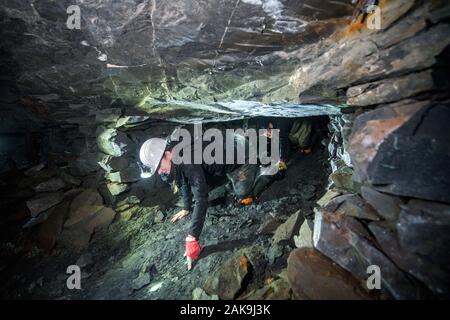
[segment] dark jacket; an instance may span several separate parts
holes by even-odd
[[[294,122],[290,119],[278,119],[275,129],[280,129],[279,137],[280,145],[280,159],[284,161],[287,161],[289,157],[289,133],[292,127],[293,123]]]
[[[181,191],[185,210],[192,211],[192,216],[189,228],[187,233],[198,239],[201,233],[205,220],[208,203],[208,191],[207,176],[222,176],[231,170],[231,166],[223,164],[181,164],[175,166],[175,170],[176,182]]]

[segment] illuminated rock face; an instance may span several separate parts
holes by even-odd
[[[253,81],[263,91],[272,85],[264,79],[269,72],[272,78],[293,70],[296,66],[282,56],[301,44],[311,43],[333,32],[354,9],[346,1],[305,1],[297,2],[282,0],[270,1],[186,0],[164,1],[145,0],[101,1],[39,1],[32,4],[14,0],[0,5],[2,39],[7,69],[24,93],[50,93],[57,92],[78,96],[99,94],[119,97],[130,103],[139,102],[143,97],[164,98],[178,97],[188,100],[208,99]],[[70,15],[66,11],[70,5],[79,5],[82,24],[79,30],[67,28],[66,23]],[[251,87],[233,90],[233,98],[250,96]],[[269,55],[276,50],[277,56]]]
[[[450,160],[450,141],[448,137],[441,136],[441,132],[445,131],[445,123],[450,120],[450,113],[447,106],[425,102],[418,103],[383,107],[362,115],[355,123],[353,138],[350,144],[349,151],[355,165],[355,169],[361,180],[373,184],[378,190],[393,194],[450,203],[450,194],[448,190],[448,180],[441,177],[450,174],[448,167],[443,164]]]

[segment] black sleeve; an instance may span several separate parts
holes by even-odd
[[[180,188],[182,196],[183,202],[183,209],[189,211],[191,210],[192,203],[192,199],[190,187],[188,179],[183,175],[182,175],[180,183]]]
[[[205,174],[201,165],[186,165],[185,170],[185,174],[190,186],[192,193],[194,202],[194,206],[192,215],[191,222],[188,233],[198,239],[203,228],[203,225],[205,220],[208,202],[208,188],[206,180]]]
[[[289,143],[288,132],[284,130],[280,130],[280,159],[284,161],[287,161],[289,153]]]
[[[289,154],[289,133],[291,129],[292,125],[292,120],[288,119],[279,119],[278,123],[277,121],[277,126],[280,131],[279,132],[280,159],[284,161],[287,161]]]

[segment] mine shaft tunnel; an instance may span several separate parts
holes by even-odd
[[[223,140],[217,141],[223,147],[227,146],[227,130],[231,130],[233,133],[245,138],[247,144],[241,147],[245,154],[239,159],[244,163],[236,161],[239,157],[235,156],[240,146],[234,144],[230,151],[234,153],[232,164],[243,165],[249,162],[249,152],[256,152],[255,159],[259,156],[258,138],[259,130],[266,129],[268,123],[284,122],[283,128],[287,133],[285,137],[287,145],[286,161],[288,165],[301,166],[299,156],[303,152],[302,149],[308,149],[308,152],[319,152],[323,161],[329,161],[337,158],[336,154],[330,154],[328,149],[332,150],[339,147],[339,141],[331,141],[333,128],[330,122],[330,116],[334,119],[340,118],[342,114],[335,114],[337,109],[333,109],[333,114],[329,115],[324,114],[312,116],[307,112],[303,112],[308,116],[301,116],[301,112],[297,112],[297,117],[273,117],[269,111],[266,116],[250,117],[242,119],[226,120],[214,119],[214,121],[200,122],[196,121],[158,122],[149,125],[146,131],[151,132],[152,137],[166,138],[172,135],[176,130],[185,129],[189,132],[189,137],[193,138],[196,134],[196,130],[201,130],[204,135],[209,129],[218,129]],[[150,198],[160,188],[165,188],[169,186],[160,180],[158,174],[148,179],[143,179],[137,183],[146,190],[145,195]],[[125,132],[131,141],[135,141],[136,148],[130,157],[129,162],[141,164],[138,156],[140,147],[149,137],[133,130]],[[221,188],[213,189],[224,183],[231,182],[225,175],[221,177],[207,177],[211,193],[210,198],[215,198],[221,194]],[[289,137],[290,131],[292,137],[295,123],[299,126],[303,123],[308,123],[308,130],[304,137],[305,145],[299,146],[298,142]],[[319,111],[321,106],[314,106],[316,114],[325,113],[330,106],[324,108],[325,110]],[[255,146],[254,151],[249,149],[249,139],[256,138],[253,142]],[[206,145],[216,142],[217,137],[213,137],[210,141],[204,142],[204,149]],[[220,163],[226,163],[226,156],[227,148],[221,158]],[[272,198],[276,198],[281,193],[273,192]],[[268,151],[267,155],[270,156],[270,145],[263,150]],[[257,134],[253,136],[248,134],[252,130]],[[287,188],[282,192],[288,192]],[[327,170],[331,170],[329,165]],[[270,144],[270,140],[266,141]]]
[[[100,111],[101,116],[96,116],[97,125],[89,142],[79,125],[61,127],[49,121],[38,124],[36,120],[21,123],[25,127],[34,127],[31,140],[28,130],[12,135],[2,135],[2,153],[8,154],[2,175],[2,211],[8,213],[2,216],[2,243],[20,243],[25,246],[34,246],[43,251],[34,258],[46,260],[46,254],[59,249],[63,257],[56,265],[87,250],[104,250],[100,255],[111,254],[125,259],[134,249],[122,243],[115,249],[102,247],[112,241],[107,237],[122,238],[127,233],[118,226],[135,219],[133,233],[126,236],[138,237],[143,229],[153,230],[148,224],[155,214],[167,225],[167,236],[178,238],[183,232],[174,230],[168,220],[181,204],[179,194],[174,195],[170,187],[157,174],[147,179],[142,178],[139,164],[139,149],[143,142],[152,137],[168,138],[176,129],[185,128],[192,133],[194,126],[201,123],[203,132],[213,127],[225,133],[226,129],[240,130],[267,128],[260,125],[286,119],[289,123],[288,131],[296,123],[308,122],[311,126],[306,147],[313,152],[307,156],[289,140],[288,174],[282,179],[275,179],[262,186],[252,206],[239,208],[235,193],[227,176],[208,178],[210,208],[204,229],[205,259],[220,259],[228,253],[252,244],[256,240],[254,227],[260,229],[273,217],[267,214],[267,209],[254,209],[255,205],[265,208],[287,205],[287,213],[302,207],[301,219],[313,219],[314,202],[322,196],[330,184],[327,177],[331,171],[331,163],[338,159],[335,149],[342,148],[341,138],[336,135],[341,128],[342,115],[339,109],[330,105],[308,105],[301,111],[292,105],[270,107],[264,106],[258,111],[254,103],[241,116],[235,110],[232,115],[228,112],[224,118],[216,117],[211,121],[199,121],[197,116],[185,117],[196,112],[189,108],[171,114],[168,120],[156,119],[137,110],[134,114],[129,108],[126,115],[103,119],[105,113]],[[86,229],[82,216],[95,213],[104,215],[102,221],[92,222],[96,227]],[[218,220],[231,218],[223,227],[230,235],[225,237],[215,226]],[[90,147],[92,151],[72,157],[76,149]],[[107,217],[108,208],[114,208],[117,214]],[[4,253],[5,263],[11,263],[12,256]],[[77,210],[77,214],[71,218],[66,210]],[[112,223],[111,227],[105,240],[105,226]],[[63,230],[73,225],[73,234]],[[106,266],[99,263],[97,267],[99,273]],[[171,250],[176,250],[180,247],[175,241]],[[286,217],[282,214],[274,220],[280,221]],[[49,270],[49,266],[43,263],[42,270]],[[209,109],[201,108],[203,117]],[[33,211],[31,219],[28,215],[29,210]],[[5,266],[4,273],[12,270]],[[19,263],[19,268],[27,269]],[[62,159],[61,152],[67,156]],[[78,210],[73,206],[78,203]],[[153,245],[146,246],[151,250]]]
[[[342,115],[339,108],[331,105],[297,105],[289,104],[267,105],[252,101],[238,101],[231,103],[225,103],[214,106],[209,105],[193,104],[177,102],[177,109],[167,106],[149,115],[138,110],[134,114],[131,108],[121,117],[108,115],[111,109],[100,110],[100,123],[95,130],[98,136],[96,141],[86,142],[83,138],[84,133],[78,125],[60,125],[44,118],[20,119],[20,126],[10,130],[15,133],[1,133],[2,142],[0,151],[2,155],[2,169],[3,173],[13,170],[23,170],[39,164],[48,162],[58,167],[65,168],[74,176],[86,176],[101,168],[106,177],[102,184],[105,188],[109,178],[118,183],[136,183],[144,186],[153,184],[148,181],[136,181],[139,148],[148,139],[152,137],[168,138],[176,128],[186,128],[193,134],[194,124],[201,125],[203,132],[211,128],[218,128],[226,138],[225,130],[252,129],[259,130],[263,121],[268,122],[283,119],[290,122],[286,130],[290,131],[293,124],[305,120],[312,124],[311,143],[318,149],[328,147],[332,135],[330,131],[340,130],[330,124],[330,118],[340,119]],[[117,194],[109,195],[107,191],[103,196],[109,205],[127,196]],[[126,165],[131,165],[135,172],[129,170],[124,174],[131,176],[122,178],[113,176],[117,170],[126,169]],[[124,158],[122,163],[118,160],[114,160],[113,166],[109,165],[111,155]],[[4,123],[4,128],[13,127],[16,119]],[[90,148],[95,151],[78,155],[85,147]],[[69,160],[61,158],[61,153],[69,154]],[[291,141],[288,152],[295,154]],[[101,154],[108,155],[103,160]],[[330,159],[337,156],[329,154]],[[71,153],[77,158],[70,158]],[[25,100],[26,105],[32,103]],[[37,106],[42,102],[37,101]],[[335,144],[339,143],[336,139]]]
[[[171,113],[168,120],[155,119],[137,110],[135,114],[129,108],[126,115],[112,116],[101,111],[96,117],[97,124],[89,139],[80,124],[60,126],[48,119],[40,123],[34,119],[27,124],[34,127],[32,133],[26,130],[12,135],[2,135],[2,153],[8,154],[2,175],[2,212],[7,212],[2,218],[2,243],[21,243],[27,246],[35,246],[44,252],[42,257],[55,250],[61,250],[62,255],[70,257],[86,250],[97,247],[96,243],[110,243],[103,238],[102,224],[120,225],[130,213],[136,217],[142,215],[136,223],[138,230],[150,229],[148,223],[157,207],[166,225],[170,228],[169,217],[180,204],[180,199],[157,174],[147,180],[140,177],[139,158],[139,149],[143,142],[152,137],[168,137],[176,129],[185,128],[192,133],[194,125],[199,124],[198,117],[186,118],[194,110],[187,108],[183,112]],[[229,112],[222,119],[216,116],[213,121],[201,121],[203,131],[216,127],[223,132],[227,129],[263,129],[269,121],[288,120],[290,126],[284,129],[290,131],[294,123],[308,122],[311,126],[308,142],[304,147],[313,150],[311,155],[302,154],[300,147],[289,141],[289,172],[285,178],[272,180],[260,189],[254,204],[271,207],[290,200],[289,208],[302,208],[301,218],[313,218],[313,202],[324,194],[329,183],[327,178],[331,170],[330,161],[337,157],[328,153],[335,148],[342,147],[342,142],[335,139],[343,116],[339,109],[330,105],[309,105],[300,111],[287,104],[285,118],[282,104],[271,109],[263,105],[258,111],[254,105],[240,116],[235,110],[231,117]],[[273,218],[266,213],[249,218],[250,212],[244,207],[240,213],[232,213],[238,204],[229,180],[225,177],[208,179],[209,189],[209,205],[214,212],[208,214],[204,234],[206,248],[205,255],[211,259],[251,244],[255,232],[252,228],[259,228]],[[241,223],[235,234],[231,231],[229,240],[207,224],[227,217],[237,215],[226,229]],[[99,221],[94,228],[84,230],[82,216],[90,210],[105,215],[105,221]],[[70,217],[70,213],[61,213],[73,206],[73,200],[81,205],[80,216]],[[103,208],[98,211],[99,205],[115,210],[117,214],[114,219]],[[120,256],[133,251],[121,248],[110,252]],[[112,238],[123,238],[123,230],[110,231]],[[75,231],[71,234],[63,230],[70,225],[75,226]],[[11,263],[12,256],[4,253],[5,263]],[[71,155],[85,149],[91,150],[75,156]],[[172,246],[173,251],[179,247],[176,241]],[[14,270],[5,266],[5,274]],[[254,227],[245,226],[253,219]],[[305,199],[295,204],[294,198]],[[33,213],[30,218],[27,213],[30,209]],[[143,216],[138,210],[148,213]],[[112,249],[103,249],[105,254]],[[43,102],[34,101],[38,106]],[[248,105],[255,102],[242,102]],[[201,110],[204,117],[206,109]]]
[[[339,108],[329,105],[308,105],[302,106],[289,104],[270,106],[251,101],[241,101],[241,105],[236,102],[222,105],[233,105],[222,114],[217,115],[217,109],[208,110],[208,104],[198,108],[205,119],[199,120],[197,109],[190,106],[180,109],[181,103],[175,113],[169,108],[160,111],[164,120],[157,115],[147,115],[138,110],[134,113],[129,108],[126,114],[116,120],[112,117],[101,122],[94,131],[97,135],[95,141],[86,142],[78,125],[68,125],[62,126],[47,119],[42,123],[40,118],[21,120],[20,124],[23,128],[15,128],[13,133],[1,133],[1,144],[3,184],[6,190],[15,179],[21,179],[25,198],[40,191],[39,187],[34,186],[34,192],[31,185],[45,180],[46,175],[36,177],[30,185],[26,182],[29,173],[23,174],[24,169],[36,167],[37,172],[48,166],[55,170],[65,170],[71,176],[88,177],[97,172],[96,182],[91,181],[87,184],[96,184],[102,191],[102,196],[106,204],[111,206],[131,196],[137,196],[141,202],[146,198],[150,198],[161,189],[167,189],[167,184],[163,183],[157,175],[148,180],[138,176],[141,164],[139,160],[139,148],[148,139],[153,137],[168,138],[176,129],[185,128],[193,135],[195,125],[200,125],[203,132],[212,128],[219,129],[225,138],[227,129],[247,131],[249,129],[266,129],[260,124],[284,120],[288,122],[286,130],[290,131],[294,123],[305,121],[311,123],[311,131],[308,135],[308,145],[323,156],[328,162],[333,163],[338,157],[336,150],[343,144],[332,132],[338,132],[342,115]],[[9,192],[5,194],[4,202],[9,206],[5,207],[9,212],[15,206],[22,208],[24,199],[20,193],[19,202],[7,199]],[[289,159],[293,160],[300,149],[288,140]],[[86,147],[91,148],[92,152],[79,154]],[[5,123],[5,128],[14,124],[13,120]],[[222,179],[213,180],[211,184],[217,184]],[[66,153],[68,157],[62,157],[60,153]],[[64,191],[70,186],[64,183]],[[49,172],[51,177],[56,172]],[[65,182],[57,180],[56,184]],[[11,172],[18,174],[10,176]],[[52,185],[47,191],[52,191]]]

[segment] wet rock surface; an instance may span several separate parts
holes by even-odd
[[[294,235],[299,230],[301,225],[304,220],[303,213],[299,211],[291,215],[288,220],[278,227],[275,231],[272,239],[274,243],[278,243],[282,241],[287,241],[292,243]]]
[[[402,200],[397,197],[383,193],[377,191],[367,186],[363,186],[361,189],[361,195],[367,203],[375,209],[378,215],[382,217],[386,220],[392,221],[396,221],[400,213],[401,208]]]
[[[298,299],[329,300],[363,300],[371,298],[367,291],[366,292],[360,282],[351,275],[351,273],[347,272],[336,265],[329,259],[316,250],[304,248],[294,250],[290,255],[288,261],[287,275],[295,297]]]
[[[398,78],[389,79],[353,87],[349,88],[347,92],[347,104],[354,106],[362,106],[373,105],[392,102],[416,95],[422,92],[432,90],[434,86],[431,71],[425,71],[419,73],[413,74]]]
[[[27,205],[30,211],[32,217],[36,217],[37,216],[42,212],[54,206],[62,201],[63,197],[63,193],[59,192],[61,193],[47,193],[41,194],[27,202]]]
[[[353,157],[359,177],[363,180],[368,179],[378,190],[402,196],[406,196],[445,202],[449,202],[448,181],[435,175],[434,172],[440,172],[447,177],[447,166],[442,165],[450,159],[448,153],[450,149],[448,138],[440,135],[441,130],[446,130],[443,126],[450,115],[448,107],[437,104],[430,104],[420,102],[398,106],[387,106],[364,114],[355,124],[350,153]],[[372,137],[373,146],[362,150],[361,138],[369,142]],[[397,114],[394,118],[388,115],[393,111]],[[370,130],[369,138],[364,138]],[[420,165],[424,163],[428,165]]]
[[[365,215],[354,217],[354,210],[351,206],[346,208],[336,204],[338,197],[330,202],[327,206],[317,211],[315,215],[313,241],[314,247],[322,253],[333,260],[340,266],[354,275],[357,279],[364,280],[367,276],[367,271],[369,266],[374,265],[379,266],[383,272],[383,276],[381,280],[385,289],[396,299],[417,299],[422,297],[416,288],[416,284],[388,258],[384,252],[379,249],[375,240],[366,228],[364,221],[367,217]],[[368,214],[373,214],[367,207]],[[350,201],[355,201],[350,197]]]
[[[246,256],[242,252],[238,252],[223,263],[219,269],[207,279],[204,285],[206,292],[217,295],[220,298],[224,300],[229,300],[233,299],[237,296],[250,272],[251,265]]]
[[[433,291],[443,295],[447,295],[448,285],[448,271],[437,265],[433,265],[428,257],[418,255],[406,249],[399,244],[398,235],[395,229],[389,223],[383,222],[375,222],[368,225],[370,229],[375,236],[379,245],[389,258],[401,269],[408,272],[421,281]]]
[[[285,69],[293,69],[295,65],[285,58],[285,67],[278,65],[279,55],[269,56],[272,52],[301,43],[309,43],[331,33],[344,22],[352,10],[352,5],[343,0],[315,2],[309,0],[298,4],[283,0],[271,1],[237,1],[232,3],[222,0],[205,1],[177,0],[165,4],[152,1],[61,1],[57,3],[45,1],[32,5],[16,0],[1,4],[2,30],[10,30],[2,33],[6,50],[14,45],[14,51],[7,54],[9,66],[19,65],[22,72],[16,76],[21,88],[29,94],[37,92],[52,93],[56,91],[79,95],[116,95],[132,105],[155,97],[189,101],[201,99],[213,102],[213,97],[224,93],[232,99],[249,97],[246,87],[255,86],[265,89],[281,87],[261,77],[259,68],[263,65],[271,66],[275,74],[286,74]],[[83,18],[83,27],[79,30],[69,30],[65,24],[69,15],[65,12],[70,5],[79,5]],[[106,112],[91,112],[93,122],[109,122],[122,114],[115,105]],[[25,39],[19,43],[14,41],[24,35]],[[249,78],[243,79],[242,72],[249,73]]]

